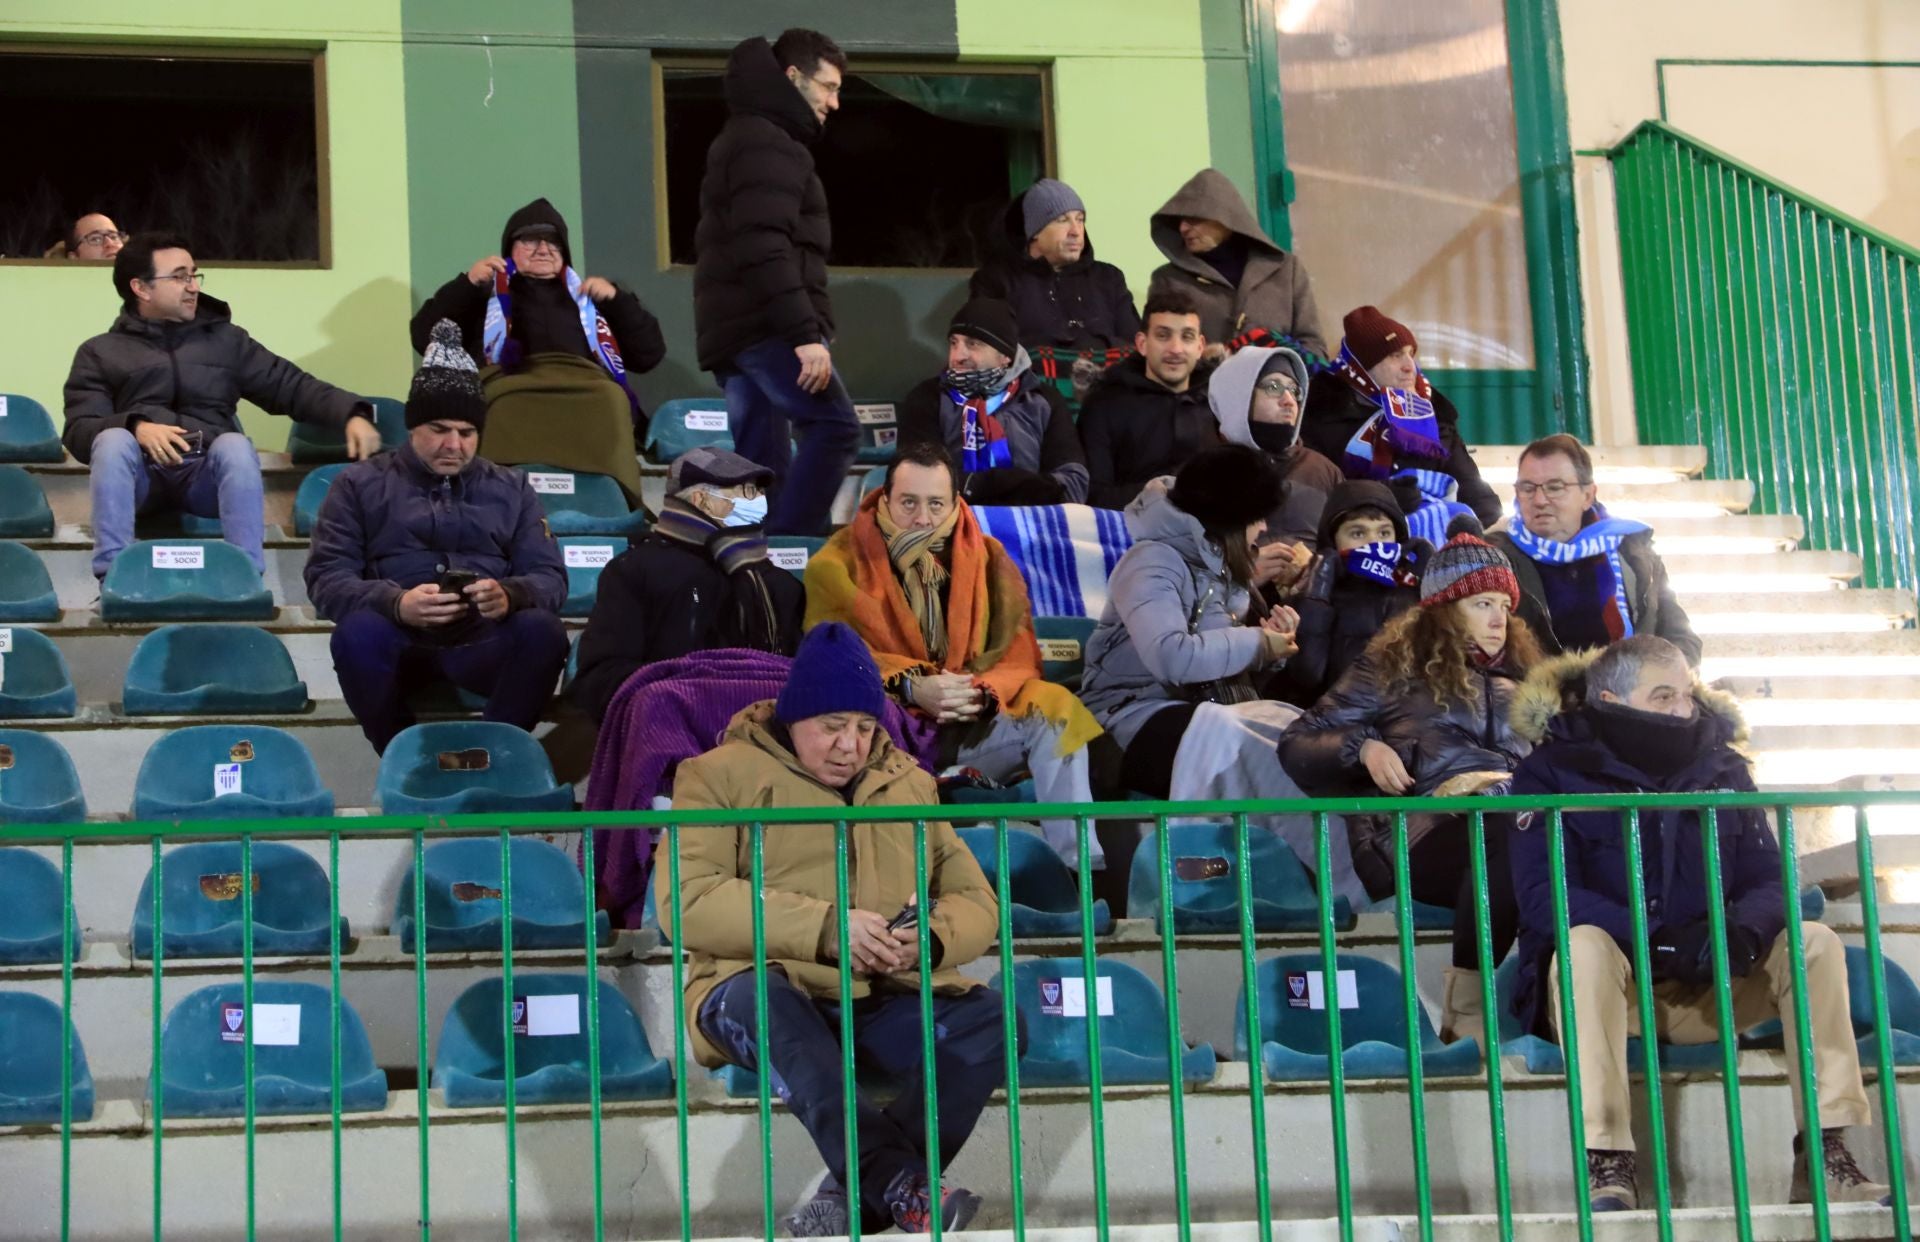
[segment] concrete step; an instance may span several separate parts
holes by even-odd
[[[1644,483],[1675,482],[1701,475],[1706,466],[1706,452],[1702,446],[1637,445],[1590,448],[1596,481],[1603,489],[1617,483]],[[1512,478],[1525,445],[1478,445],[1473,448],[1474,461],[1484,476]]]
[[[1719,634],[1705,637],[1701,673],[1709,681],[1727,677],[1786,678],[1824,678],[1840,676],[1904,676],[1920,674],[1920,629],[1890,629],[1864,633]]]
[[[1920,735],[1908,724],[1877,724],[1767,725],[1753,728],[1749,747],[1753,755],[1756,781],[1767,785],[1799,788],[1811,785],[1824,785],[1859,775],[1920,775]]]
[[[1920,675],[1879,676],[1867,675],[1811,678],[1728,677],[1717,684],[1739,699],[1743,714],[1751,726],[1890,725],[1920,725]]]
[[[1696,634],[1750,634],[1871,632],[1902,628],[1912,623],[1916,614],[1916,600],[1911,592],[1889,589],[1856,589],[1804,593],[1785,597],[1767,592],[1740,592],[1710,593],[1682,599]]]
[[[1795,550],[1751,553],[1721,554],[1685,551],[1662,555],[1673,587],[1683,600],[1693,595],[1727,592],[1793,594],[1837,589],[1860,577],[1862,568],[1859,556],[1852,552],[1824,550]]]
[[[1611,514],[1652,523],[1674,518],[1708,518],[1729,513],[1744,513],[1750,508],[1756,488],[1749,481],[1688,478],[1676,481],[1671,480],[1611,483],[1605,489],[1602,500]],[[1505,474],[1485,479],[1500,498],[1504,507],[1510,510],[1514,499],[1512,475]]]
[[[1655,525],[1654,545],[1663,557],[1678,556],[1730,557],[1738,555],[1792,550],[1804,536],[1804,520],[1798,515],[1745,514],[1714,517],[1681,517],[1662,520]]]

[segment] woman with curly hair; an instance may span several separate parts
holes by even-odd
[[[1361,657],[1281,739],[1278,754],[1287,773],[1311,796],[1454,796],[1503,791],[1511,773],[1532,748],[1508,722],[1509,704],[1542,650],[1523,621],[1510,615],[1520,598],[1515,574],[1502,553],[1471,533],[1458,533],[1429,562],[1422,575],[1420,605],[1389,620]],[[1412,898],[1455,910],[1451,969],[1446,974],[1442,1038],[1481,1037],[1484,1031],[1467,819],[1463,816],[1415,814],[1407,816]],[[1488,816],[1485,822],[1494,966],[1509,951],[1517,933],[1517,912],[1506,855],[1507,816]],[[1393,893],[1394,818],[1389,816],[1349,816],[1348,830],[1355,869],[1371,896],[1381,898]]]

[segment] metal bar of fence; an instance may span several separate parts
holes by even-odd
[[[688,1117],[688,1015],[685,1004],[684,955],[679,945],[684,938],[681,875],[682,826],[678,821],[667,824],[668,861],[670,894],[666,902],[655,901],[658,909],[672,908],[671,941],[668,947],[672,977],[674,1051],[673,1071],[676,1103],[676,1133],[678,1197],[680,1208],[680,1235],[683,1242],[692,1242],[692,1211],[690,1193]]]
[[[1823,1170],[1823,1146],[1806,969],[1804,932],[1799,904],[1799,875],[1793,807],[1784,803],[1777,812],[1786,936],[1792,971],[1792,1039],[1785,1051],[1797,1065],[1805,1149],[1810,1171],[1809,1187],[1816,1242],[1830,1241],[1829,1197]],[[1757,946],[1764,956],[1769,946]]]
[[[1406,1024],[1408,1083],[1412,1151],[1420,1237],[1433,1237],[1433,1208],[1426,1128],[1423,1051],[1420,1035],[1422,1010],[1416,987],[1415,954],[1415,931],[1412,912],[1410,850],[1406,812],[1396,812],[1394,822],[1395,910],[1398,923],[1399,957],[1404,989],[1404,1019]],[[1338,1008],[1337,974],[1323,976],[1323,992],[1328,1010]],[[1340,1048],[1330,1049],[1330,1056],[1341,1056]]]
[[[915,863],[915,900],[919,911],[917,945],[918,987],[921,1021],[927,1174],[930,1211],[930,1235],[937,1242],[944,1233],[943,1182],[938,1109],[937,1054],[931,980],[933,967],[929,918],[929,885],[926,819],[916,819],[912,825]]]
[[[862,1194],[861,1190],[858,1127],[858,1086],[856,1078],[856,1041],[854,1037],[853,988],[849,919],[845,916],[852,908],[849,892],[849,871],[848,822],[842,819],[835,822],[835,910],[839,912],[836,947],[838,963],[839,1009],[839,1029],[842,1058],[845,1178],[843,1188],[848,1200],[848,1225],[850,1239],[858,1242],[862,1233]]]
[[[427,1000],[428,951],[426,941],[425,860],[425,831],[417,828],[413,835],[414,940],[416,1005],[416,1106],[418,1115],[419,1209],[418,1225],[422,1242],[428,1242],[431,1235],[430,1116],[429,1030]]]
[[[1632,962],[1642,1046],[1644,1075],[1648,1099],[1649,1141],[1656,1201],[1656,1225],[1661,1242],[1672,1242],[1671,1193],[1656,1010],[1653,995],[1653,980],[1645,892],[1643,842],[1637,815],[1630,810],[1621,813],[1623,837],[1627,855],[1627,876],[1630,911]]]
[[[594,843],[594,828],[588,826],[582,829],[583,919],[584,950],[586,965],[586,1032],[588,1055],[593,1195],[593,1242],[604,1242],[605,1230],[603,1127],[603,1105],[601,1075],[599,947],[597,941],[597,927]],[[684,1075],[683,1067],[676,1062],[673,1073],[676,1080]]]
[[[1736,1234],[1741,1242],[1752,1242],[1751,1193],[1747,1181],[1738,1070],[1738,1033],[1734,1021],[1730,965],[1727,954],[1727,926],[1717,810],[1709,805],[1700,819],[1706,877],[1708,923],[1714,963],[1713,991],[1721,1052],[1728,1149],[1734,1204]]]
[[[1593,1242],[1593,1211],[1587,1195],[1587,1149],[1584,1128],[1584,1100],[1575,1007],[1575,993],[1569,930],[1564,826],[1561,808],[1549,808],[1547,827],[1551,893],[1554,911],[1555,962],[1557,967],[1559,1014],[1558,1032],[1566,1071],[1570,1150],[1578,1235],[1582,1242]]]
[[[1338,1225],[1341,1242],[1353,1242],[1354,1230],[1351,1172],[1349,1167],[1344,1062],[1338,998],[1338,958],[1331,886],[1323,878],[1332,876],[1329,817],[1325,811],[1314,814],[1317,888],[1323,998],[1327,995],[1331,979],[1333,1003],[1322,1006],[1326,1016],[1332,1138]],[[1243,933],[1250,947],[1252,930],[1246,816],[1239,816],[1241,851],[1241,903],[1243,914]],[[1260,1158],[1263,1241],[1271,1242],[1267,1194],[1263,1100],[1256,1098],[1256,1143]],[[1257,996],[1249,946],[1246,989],[1249,997],[1249,1024],[1253,1034],[1250,1058],[1253,1081],[1258,1086],[1261,1049],[1255,1023]]]
[[[334,1242],[341,1242],[344,1230],[343,1195],[342,1052],[342,1003],[340,912],[340,851],[341,835],[337,830],[328,834],[329,850],[328,872],[329,882],[329,1088],[332,1185],[332,1229]]]
[[[1881,1122],[1891,1193],[1892,1215],[1898,1242],[1911,1242],[1912,1236],[1901,1121],[1886,990],[1886,968],[1882,955],[1877,885],[1870,825],[1865,814],[1857,818],[1855,838],[1865,950],[1871,988],[1878,1088],[1881,1098]]]
[[[256,1102],[255,1066],[257,1031],[254,991],[253,944],[254,940],[253,895],[254,874],[251,835],[242,835],[241,840],[241,874],[243,1061],[244,1149],[246,1237],[256,1237],[255,1220],[256,1163],[255,1142]],[[156,939],[161,928],[155,927]]]
[[[1495,963],[1490,922],[1491,899],[1486,852],[1485,812],[1475,811],[1469,815],[1470,858],[1472,874],[1477,959],[1480,965],[1482,1013],[1485,1017],[1485,1043],[1490,1140],[1494,1171],[1496,1218],[1500,1238],[1507,1241],[1513,1238],[1512,1200],[1504,1100]]]
[[[1081,923],[1081,943],[1089,1068],[1090,1145],[1098,1242],[1108,1242],[1110,1231],[1107,1190],[1101,1044],[1098,1010],[1098,977],[1092,904],[1091,869],[1085,862],[1090,857],[1089,822],[1085,813],[1075,816]]]
[[[765,913],[764,823],[757,819],[750,824],[752,915],[757,1098],[759,1126],[762,1211],[765,1236],[769,1242],[775,1237],[774,1176],[772,1146],[771,1081]]]
[[[998,921],[998,948],[1002,989],[1002,1033],[1005,1050],[1010,1191],[1009,1200],[1014,1242],[1025,1242],[1025,1206],[1019,1092],[1019,1021],[1016,1001],[1011,907],[1009,827],[1004,816],[995,821],[996,891]]]
[[[1183,1090],[1183,1061],[1185,1046],[1181,1028],[1175,924],[1171,892],[1172,854],[1165,815],[1156,818],[1156,833],[1163,983],[1167,1004],[1167,1028],[1169,1112],[1174,1168],[1177,1230],[1181,1242],[1190,1242],[1192,1232]]]
[[[518,1232],[516,1090],[517,1057],[515,1024],[513,1018],[515,999],[513,947],[511,835],[508,829],[500,829],[502,975],[500,1020],[503,1030],[503,1078],[505,1113],[505,1184],[507,1229],[510,1242],[517,1242]],[[530,998],[522,1012],[523,1026],[531,1033],[531,1002]]]
[[[150,872],[152,877],[150,962],[152,970],[150,1094],[152,1098],[153,1140],[153,1192],[152,1225],[154,1242],[164,1242],[163,1225],[163,1188],[164,1079],[162,1062],[163,976],[164,947],[162,934],[164,911],[162,873],[162,836],[156,832],[152,838]]]
[[[74,939],[76,916],[73,889],[73,842],[68,840],[62,843],[62,942],[61,1117],[61,1156],[60,1225],[62,1242],[68,1242],[71,1236],[72,1180],[72,1131],[73,1041],[77,1027],[73,1020],[73,975],[76,946]]]

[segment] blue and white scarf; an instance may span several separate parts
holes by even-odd
[[[591,299],[582,292],[582,280],[570,266],[563,271],[568,292],[578,308],[584,335],[595,357],[627,394],[629,401],[637,408],[637,399],[626,384],[626,369],[612,330]],[[516,265],[508,259],[504,271],[495,274],[493,292],[488,301],[483,331],[483,353],[486,364],[512,366],[520,361],[521,345],[510,336],[512,305],[510,283],[517,270]]]
[[[1615,640],[1634,634],[1626,591],[1626,577],[1619,549],[1625,538],[1649,531],[1650,527],[1637,521],[1611,518],[1598,502],[1590,510],[1593,520],[1583,527],[1572,541],[1562,542],[1535,535],[1527,529],[1516,498],[1508,532],[1514,546],[1538,564],[1568,565],[1595,557],[1603,560],[1601,591],[1611,602],[1613,615],[1606,622],[1607,631]]]

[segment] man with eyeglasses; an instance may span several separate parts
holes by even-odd
[[[73,224],[65,241],[65,257],[69,259],[94,260],[111,260],[119,254],[130,235],[118,229],[113,220],[102,212],[83,214]]]
[[[829,352],[835,326],[826,286],[831,234],[828,205],[811,150],[839,103],[847,59],[833,40],[818,32],[795,27],[771,43],[750,37],[732,49],[724,76],[729,117],[710,148],[701,188],[693,292],[698,361],[724,388],[732,434],[739,453],[774,472],[768,533],[812,536],[826,532],[832,504],[858,451],[859,424]],[[791,432],[798,432],[798,454],[791,448]]]
[[[1265,547],[1284,542],[1300,550],[1295,558],[1302,567],[1315,549],[1323,511],[1332,492],[1345,481],[1339,466],[1301,441],[1302,411],[1309,385],[1309,368],[1299,353],[1287,347],[1246,346],[1227,358],[1213,373],[1208,384],[1208,401],[1224,440],[1266,452],[1281,472],[1286,489],[1281,508],[1269,517]]]
[[[381,451],[369,401],[312,377],[264,348],[233,323],[227,303],[203,294],[204,281],[185,238],[165,234],[142,234],[132,239],[114,258],[113,281],[123,307],[110,329],[79,346],[66,383],[64,444],[77,460],[89,465],[95,576],[101,578],[134,535],[135,514],[166,506],[220,520],[224,539],[242,549],[256,569],[264,573],[262,484],[258,456],[236,417],[240,399],[297,421],[343,429],[349,457],[358,460]]]
[[[1489,539],[1509,556],[1521,586],[1522,602],[1517,612],[1549,650],[1597,648],[1636,633],[1656,634],[1680,648],[1690,665],[1698,666],[1702,645],[1670,586],[1667,570],[1654,550],[1652,529],[1642,522],[1610,516],[1598,500],[1591,458],[1586,448],[1570,435],[1556,434],[1529,443],[1519,460],[1513,514]]]

